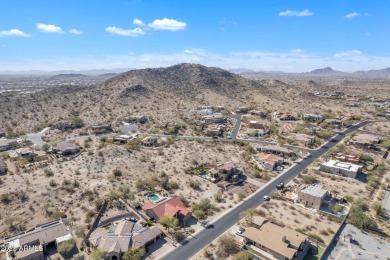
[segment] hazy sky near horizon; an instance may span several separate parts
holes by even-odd
[[[200,63],[205,65],[226,68],[245,68],[257,70],[273,70],[295,72],[302,72],[328,66],[338,70],[349,71],[378,69],[390,66],[390,0],[244,0],[239,1],[173,0],[162,1],[158,0],[59,0],[55,1],[35,0],[0,0],[0,70],[39,70],[137,68],[165,66],[183,62]]]

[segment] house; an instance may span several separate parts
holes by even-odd
[[[333,125],[337,127],[341,127],[345,124],[344,123],[342,120],[336,119],[325,119],[324,122],[330,125]]]
[[[253,148],[256,150],[265,153],[270,153],[282,156],[282,157],[286,156],[290,156],[296,153],[293,152],[293,151],[285,147],[278,145],[260,145]]]
[[[11,150],[11,146],[10,143],[8,139],[0,139],[0,152],[9,150],[10,148]]]
[[[4,174],[6,173],[8,169],[6,164],[4,160],[2,159],[0,159],[0,174]]]
[[[355,164],[345,162],[341,162],[336,160],[328,160],[320,165],[320,171],[324,171],[325,172],[339,175],[352,178],[356,178],[357,174],[361,173],[362,171],[362,166]]]
[[[206,136],[217,136],[221,134],[221,128],[218,126],[210,126],[206,128],[205,132]]]
[[[151,203],[153,202],[148,202],[142,206],[142,210],[153,220],[157,221],[164,216],[174,217],[185,224],[188,221],[192,218],[192,212],[186,208],[182,201],[175,197],[168,199],[163,201],[157,204]]]
[[[259,129],[252,129],[250,128],[245,131],[245,135],[248,137],[258,137],[259,135]]]
[[[0,138],[2,138],[6,136],[5,132],[1,130],[0,131]]]
[[[351,138],[349,144],[350,144],[354,145],[356,148],[363,149],[377,149],[377,145],[381,143],[382,138],[379,136],[374,135],[370,134],[359,134]]]
[[[217,168],[219,176],[225,181],[237,181],[242,174],[242,172],[238,169],[234,163],[230,161],[222,164],[218,164],[216,168]]]
[[[272,119],[282,121],[295,121],[299,119],[295,116],[289,113],[274,112],[272,114],[271,113]]]
[[[142,115],[136,115],[134,116],[124,117],[123,121],[127,123],[139,123],[143,124],[147,122],[148,118],[146,116]]]
[[[354,155],[339,153],[337,153],[332,157],[336,160],[343,162],[347,162],[355,164],[359,164],[360,162],[360,158]]]
[[[246,113],[251,110],[249,109],[251,108],[249,108],[245,106],[241,106],[236,109],[236,113],[243,113],[241,114]]]
[[[158,138],[153,136],[148,136],[144,138],[141,142],[141,146],[148,147],[157,147],[161,144],[158,142]]]
[[[319,185],[306,185],[308,186],[298,187],[296,189],[298,197],[298,203],[305,205],[307,207],[313,208],[319,210],[321,207],[323,203],[324,199],[328,194],[328,192]]]
[[[316,137],[312,135],[310,135],[299,133],[290,133],[289,136],[291,138],[295,141],[302,144],[309,145],[314,143],[316,139]]]
[[[323,116],[322,115],[314,114],[304,114],[303,117],[304,120],[314,122],[321,121],[323,120]]]
[[[261,117],[265,117],[265,113],[261,111],[257,110],[251,110],[247,112],[248,114],[257,116]]]
[[[257,129],[265,129],[264,125],[259,121],[250,121],[248,125],[248,128]]]
[[[13,150],[9,150],[8,153],[9,158],[13,159],[14,160],[18,158],[23,158],[30,162],[33,162],[35,158],[35,157],[39,156],[37,154],[33,152],[30,148],[18,148],[20,149]]]
[[[275,260],[273,259],[288,260],[302,260],[307,253],[310,247],[308,236],[286,227],[282,227],[272,223],[269,221],[259,216],[255,216],[250,227],[246,228],[242,234],[246,248],[251,253],[260,259]]]
[[[116,141],[122,143],[126,143],[128,141],[133,139],[134,137],[134,135],[116,135],[113,137],[113,141]]]
[[[253,159],[257,164],[260,169],[271,170],[275,170],[278,166],[282,166],[284,162],[284,158],[274,154],[259,153],[254,156],[253,155]]]
[[[75,154],[79,152],[80,152],[80,147],[68,142],[61,142],[52,148],[52,152],[58,154],[63,155],[63,156]]]
[[[53,127],[56,129],[64,131],[66,130],[75,128],[75,127],[71,122],[67,121],[60,121],[56,123],[55,123]]]
[[[209,115],[213,114],[213,109],[201,109],[203,110],[198,110],[197,113],[198,115],[203,116]]]
[[[226,118],[223,114],[219,113],[212,113],[214,114],[206,115],[201,117],[203,122],[207,124],[216,123],[226,123]]]
[[[92,125],[91,127],[92,131],[96,134],[101,134],[109,132],[113,131],[112,130],[111,125],[109,124],[98,124],[96,125]]]
[[[14,236],[5,238],[5,244],[7,248],[15,248],[28,247],[33,249],[31,250],[13,250],[6,253],[6,259],[9,260],[13,259],[24,260],[41,260],[45,259],[44,254],[48,247],[54,246],[57,247],[62,243],[73,238],[70,230],[65,224],[62,219],[58,219],[41,225],[36,226],[35,228],[29,231],[18,234]]]
[[[144,227],[127,219],[123,219],[115,223],[112,223],[108,228],[100,227],[97,228],[90,234],[89,241],[93,247],[101,249],[105,253],[107,259],[120,259],[124,253],[130,249],[141,248],[145,248],[154,243],[164,235],[157,227],[147,228],[149,227]]]

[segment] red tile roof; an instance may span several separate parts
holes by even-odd
[[[192,212],[184,206],[184,205],[178,198],[174,197],[162,203],[155,205],[149,202],[148,202],[142,206],[143,211],[149,210],[153,210],[155,214],[159,218],[163,217],[164,216],[168,216],[173,217],[178,213],[184,216]]]

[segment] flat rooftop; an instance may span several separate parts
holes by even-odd
[[[317,197],[323,197],[327,192],[326,190],[321,187],[323,186],[317,185],[309,185],[302,188],[301,187],[301,192],[307,194]]]
[[[352,171],[357,171],[362,167],[359,165],[345,162],[341,162],[337,160],[330,160],[323,163],[322,164],[322,165],[330,167],[342,169]]]

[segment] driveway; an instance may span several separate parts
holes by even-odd
[[[233,140],[235,140],[238,134],[241,124],[241,115],[235,114],[228,114],[227,117],[234,119],[235,119],[235,124],[234,126],[231,134],[230,137]]]

